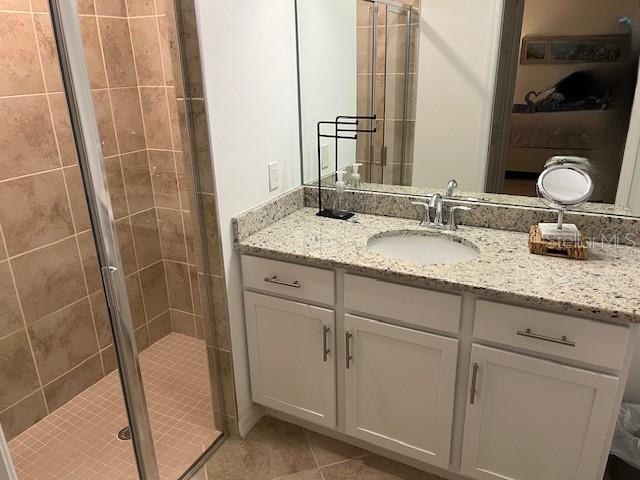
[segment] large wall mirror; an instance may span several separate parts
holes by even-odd
[[[337,170],[345,170],[345,180],[351,188],[418,194],[445,189],[452,178],[458,182],[458,195],[471,195],[490,202],[544,206],[536,196],[535,183],[547,160],[556,154],[589,158],[595,187],[591,202],[578,208],[582,210],[640,216],[640,92],[636,92],[640,46],[640,3],[636,0],[385,0],[296,0],[299,60],[301,148],[304,183],[330,182]],[[340,116],[363,116],[356,126],[345,124],[337,128],[339,137],[355,136],[342,130],[353,128],[376,131],[336,141],[332,124],[323,125],[318,138],[318,121],[333,122]]]

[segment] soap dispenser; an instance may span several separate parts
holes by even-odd
[[[345,196],[345,183],[343,179],[345,172],[341,170],[336,172],[337,180],[335,184],[335,193],[332,212],[336,218],[343,218],[350,214],[349,213],[346,205]]]
[[[354,163],[352,167],[351,181],[353,189],[359,189],[361,185],[361,176],[359,172],[359,168],[363,165],[359,163]]]

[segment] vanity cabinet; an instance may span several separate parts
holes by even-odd
[[[254,257],[242,257],[252,396],[255,402],[298,419],[319,424],[333,431],[418,461],[472,480],[601,480],[629,366],[635,332],[627,326],[601,322],[452,293],[407,286],[343,272]]]
[[[336,367],[335,344],[335,313],[331,310],[251,292],[245,292],[245,315],[251,372],[252,395],[255,402],[333,429],[336,423]]]
[[[449,465],[458,344],[457,340],[413,330],[351,315],[345,315],[345,345],[346,359],[345,406],[346,434],[422,461],[445,468]]]
[[[474,479],[527,480],[553,479],[558,480],[601,480],[597,476],[603,450],[607,448],[607,431],[614,408],[618,381],[616,377],[575,368],[531,357],[474,344],[472,348],[471,367],[463,442],[462,473]]]

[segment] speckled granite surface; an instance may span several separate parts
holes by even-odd
[[[234,217],[232,222],[235,244],[286,216],[296,211],[304,206],[304,193],[302,188],[298,187],[277,197],[244,212]]]
[[[468,225],[520,232],[529,232],[530,226],[542,222],[556,222],[558,214],[550,209],[531,206],[519,206],[479,202],[471,203],[447,198],[446,205],[466,205],[472,207],[471,212],[461,212],[459,216],[462,222]],[[565,223],[575,223],[584,235],[599,241],[617,242],[625,245],[640,246],[640,218],[582,212],[569,212],[565,214]],[[360,190],[362,191],[346,191],[345,197],[349,209],[354,212],[403,218],[418,219],[421,215],[420,210],[411,204],[412,195],[384,193]],[[305,207],[317,207],[317,187],[305,187]],[[323,201],[325,205],[332,205],[333,190],[323,190]]]
[[[431,231],[418,226],[415,220],[359,214],[355,216],[356,222],[345,222],[316,217],[314,208],[304,208],[294,212],[254,234],[241,240],[237,247],[241,253],[253,254],[330,268],[344,268],[351,272],[422,287],[452,291],[473,293],[485,298],[619,323],[624,322],[640,323],[640,249],[623,246],[593,246],[589,261],[577,261],[534,255],[528,252],[526,233],[471,227],[464,227],[457,232],[435,232],[435,234],[453,235],[472,243],[479,248],[479,256],[470,262],[452,265],[421,265],[385,257],[367,250],[367,242],[370,237],[386,231],[414,231],[423,234]]]

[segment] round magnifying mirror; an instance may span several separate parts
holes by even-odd
[[[586,170],[589,164],[587,159],[580,159],[580,162],[572,161],[571,157],[553,157],[547,164],[546,168],[539,177],[537,183],[537,191],[547,205],[559,211],[557,224],[553,224],[541,222],[538,226],[541,235],[544,240],[563,240],[576,241],[580,239],[580,233],[574,224],[563,225],[564,211],[571,207],[575,207],[589,200],[594,190],[594,184]]]
[[[577,206],[587,201],[591,197],[594,187],[592,179],[586,171],[578,166],[564,164],[566,165],[557,165],[546,169],[540,176],[537,183],[537,189],[540,196],[550,204],[554,208],[565,209],[569,207]]]

